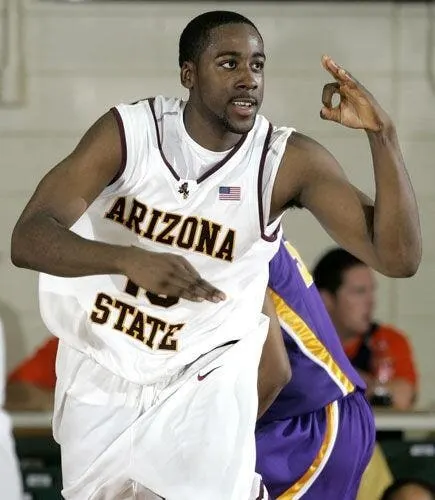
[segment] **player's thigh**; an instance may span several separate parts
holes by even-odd
[[[169,500],[181,500],[195,498],[238,500],[249,497],[255,466],[255,452],[254,431],[258,405],[257,394],[257,374],[261,345],[257,346],[255,342],[241,341],[205,365],[191,366],[174,393],[151,409],[135,426],[132,478]]]
[[[81,482],[90,484],[90,476],[99,476],[103,482],[105,477],[110,477],[111,471],[116,471],[121,475],[127,469],[131,455],[131,442],[129,429],[138,416],[138,410],[128,407],[95,404],[92,405],[68,394],[65,399],[62,417],[57,434],[61,450],[61,455],[63,482],[65,490],[72,486],[75,490]],[[89,478],[82,481],[85,476]],[[110,466],[105,463],[110,461]]]

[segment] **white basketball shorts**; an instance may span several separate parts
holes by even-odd
[[[255,440],[254,436],[258,402],[257,391],[257,374],[262,348],[267,332],[268,320],[264,319],[260,328],[237,342],[214,349],[183,369],[177,375],[151,386],[143,386],[131,383],[115,375],[83,354],[60,342],[57,363],[58,381],[53,422],[54,436],[61,448],[64,499],[69,500],[92,500],[145,499],[163,498],[167,500],[256,500],[268,498],[260,479],[255,473]]]

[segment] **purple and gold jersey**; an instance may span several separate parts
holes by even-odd
[[[320,409],[332,402],[353,392],[357,387],[365,389],[365,384],[350,363],[344,352],[337,334],[311,276],[296,250],[287,241],[282,241],[278,251],[270,263],[269,286],[281,327],[292,370],[292,379],[282,391],[276,400],[259,422],[259,426],[268,422],[306,414]]]

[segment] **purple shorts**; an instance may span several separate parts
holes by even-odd
[[[269,423],[258,429],[256,434],[257,448],[257,470],[262,476],[271,497],[278,500],[338,500],[355,500],[362,475],[371,457],[375,441],[375,429],[372,411],[362,391],[357,391],[317,411],[301,416]]]

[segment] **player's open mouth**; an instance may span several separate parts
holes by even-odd
[[[256,106],[256,102],[255,99],[247,98],[239,98],[231,100],[231,104],[237,113],[238,114],[242,116],[249,116],[253,114],[255,110]]]

